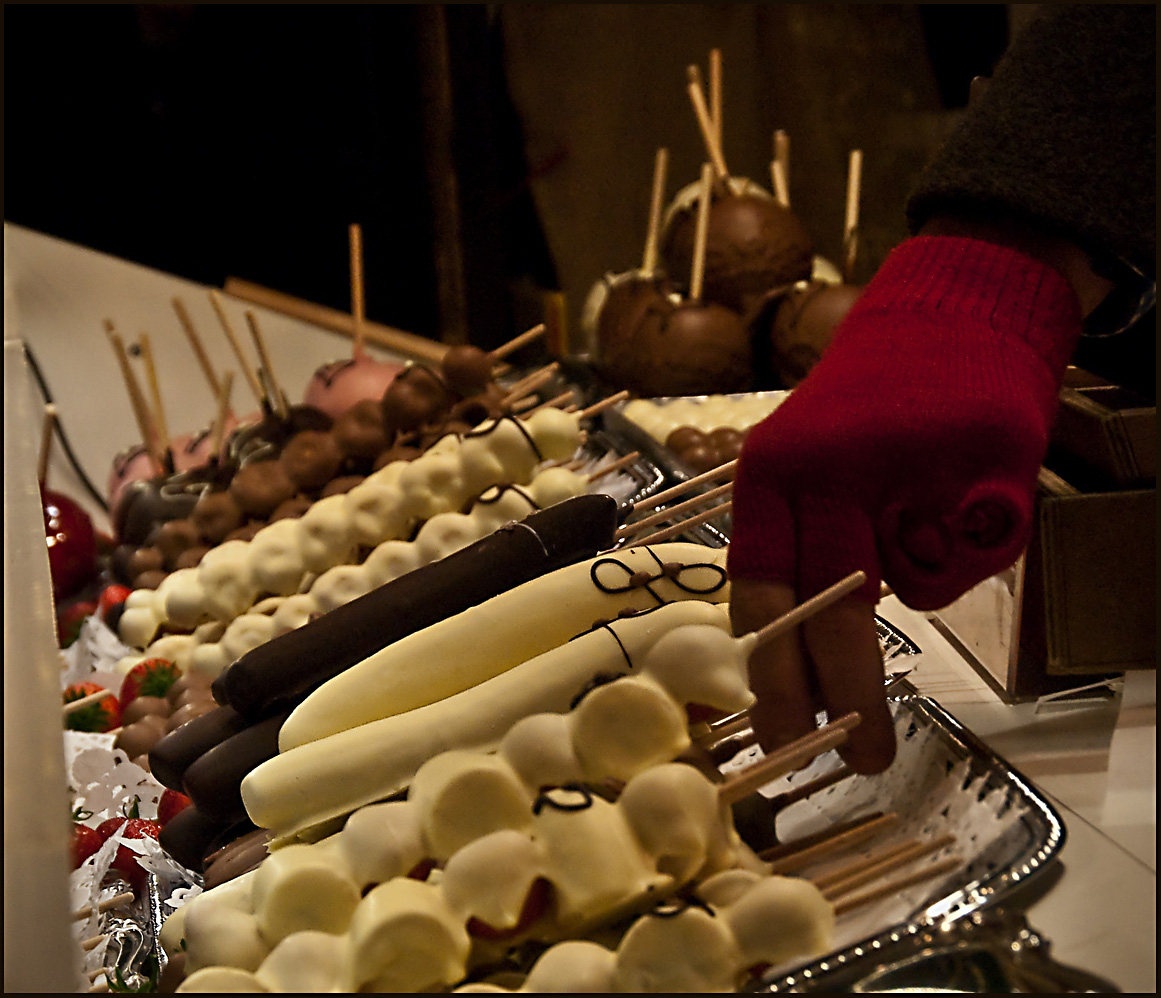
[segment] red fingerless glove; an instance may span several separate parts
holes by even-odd
[[[892,252],[840,326],[819,363],[778,409],[748,433],[736,471],[728,568],[732,577],[792,583],[802,600],[860,568],[868,574],[865,597],[875,601],[883,579],[909,607],[937,609],[1015,561],[1029,541],[1037,473],[1046,451],[1063,373],[1081,330],[1081,314],[1073,289],[1056,270],[1008,247],[967,238],[926,236],[909,239]]]

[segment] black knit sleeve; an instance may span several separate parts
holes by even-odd
[[[972,102],[959,126],[920,177],[908,204],[908,224],[915,233],[930,216],[1004,215],[1023,219],[1054,235],[1063,235],[1092,253],[1126,261],[1147,275],[1155,276],[1156,183],[1155,150],[1156,101],[1155,6],[1151,5],[1051,5],[1016,38],[980,99]]]

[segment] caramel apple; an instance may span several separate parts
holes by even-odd
[[[729,178],[725,183],[715,183],[708,222],[703,299],[726,306],[742,314],[747,314],[773,289],[788,287],[811,276],[813,256],[812,241],[796,215],[756,184],[740,178]],[[698,185],[694,184],[679,193],[668,212],[664,227],[661,255],[668,273],[678,275],[690,274],[694,254]]]

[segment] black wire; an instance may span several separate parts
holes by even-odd
[[[108,502],[93,484],[78,460],[65,432],[61,419],[58,417],[54,422],[55,433],[71,466],[80,479],[87,492],[105,513],[109,512]],[[23,341],[22,345],[34,376],[46,405],[54,404],[54,399],[30,345]]]

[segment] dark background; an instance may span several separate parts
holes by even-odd
[[[531,191],[538,175],[554,168],[551,156],[529,169],[523,125],[509,92],[503,29],[505,16],[535,19],[536,5],[463,5],[5,5],[5,218],[12,222],[203,283],[219,286],[232,275],[336,308],[349,309],[347,225],[363,225],[368,317],[435,338],[456,339],[438,295],[439,253],[445,253],[448,183],[432,155],[441,125],[448,129],[469,339],[487,347],[512,335],[519,286],[556,290],[562,283]],[[987,73],[1007,45],[1010,17],[1006,5],[919,5],[902,9],[921,33],[914,72],[928,76],[937,104],[919,109],[954,119],[973,76]],[[874,16],[879,7],[824,7],[831,24]],[[445,62],[434,57],[432,10],[441,10]],[[835,109],[844,121],[855,122],[870,92]],[[716,14],[716,5],[677,5],[702,16]],[[902,225],[902,204],[886,206],[893,224]],[[632,80],[628,91],[660,86],[656,80]],[[884,244],[905,234],[893,227],[878,241]],[[721,5],[723,19],[746,5]],[[603,81],[575,80],[576,87],[599,87]],[[698,52],[714,42],[698,37]]]

